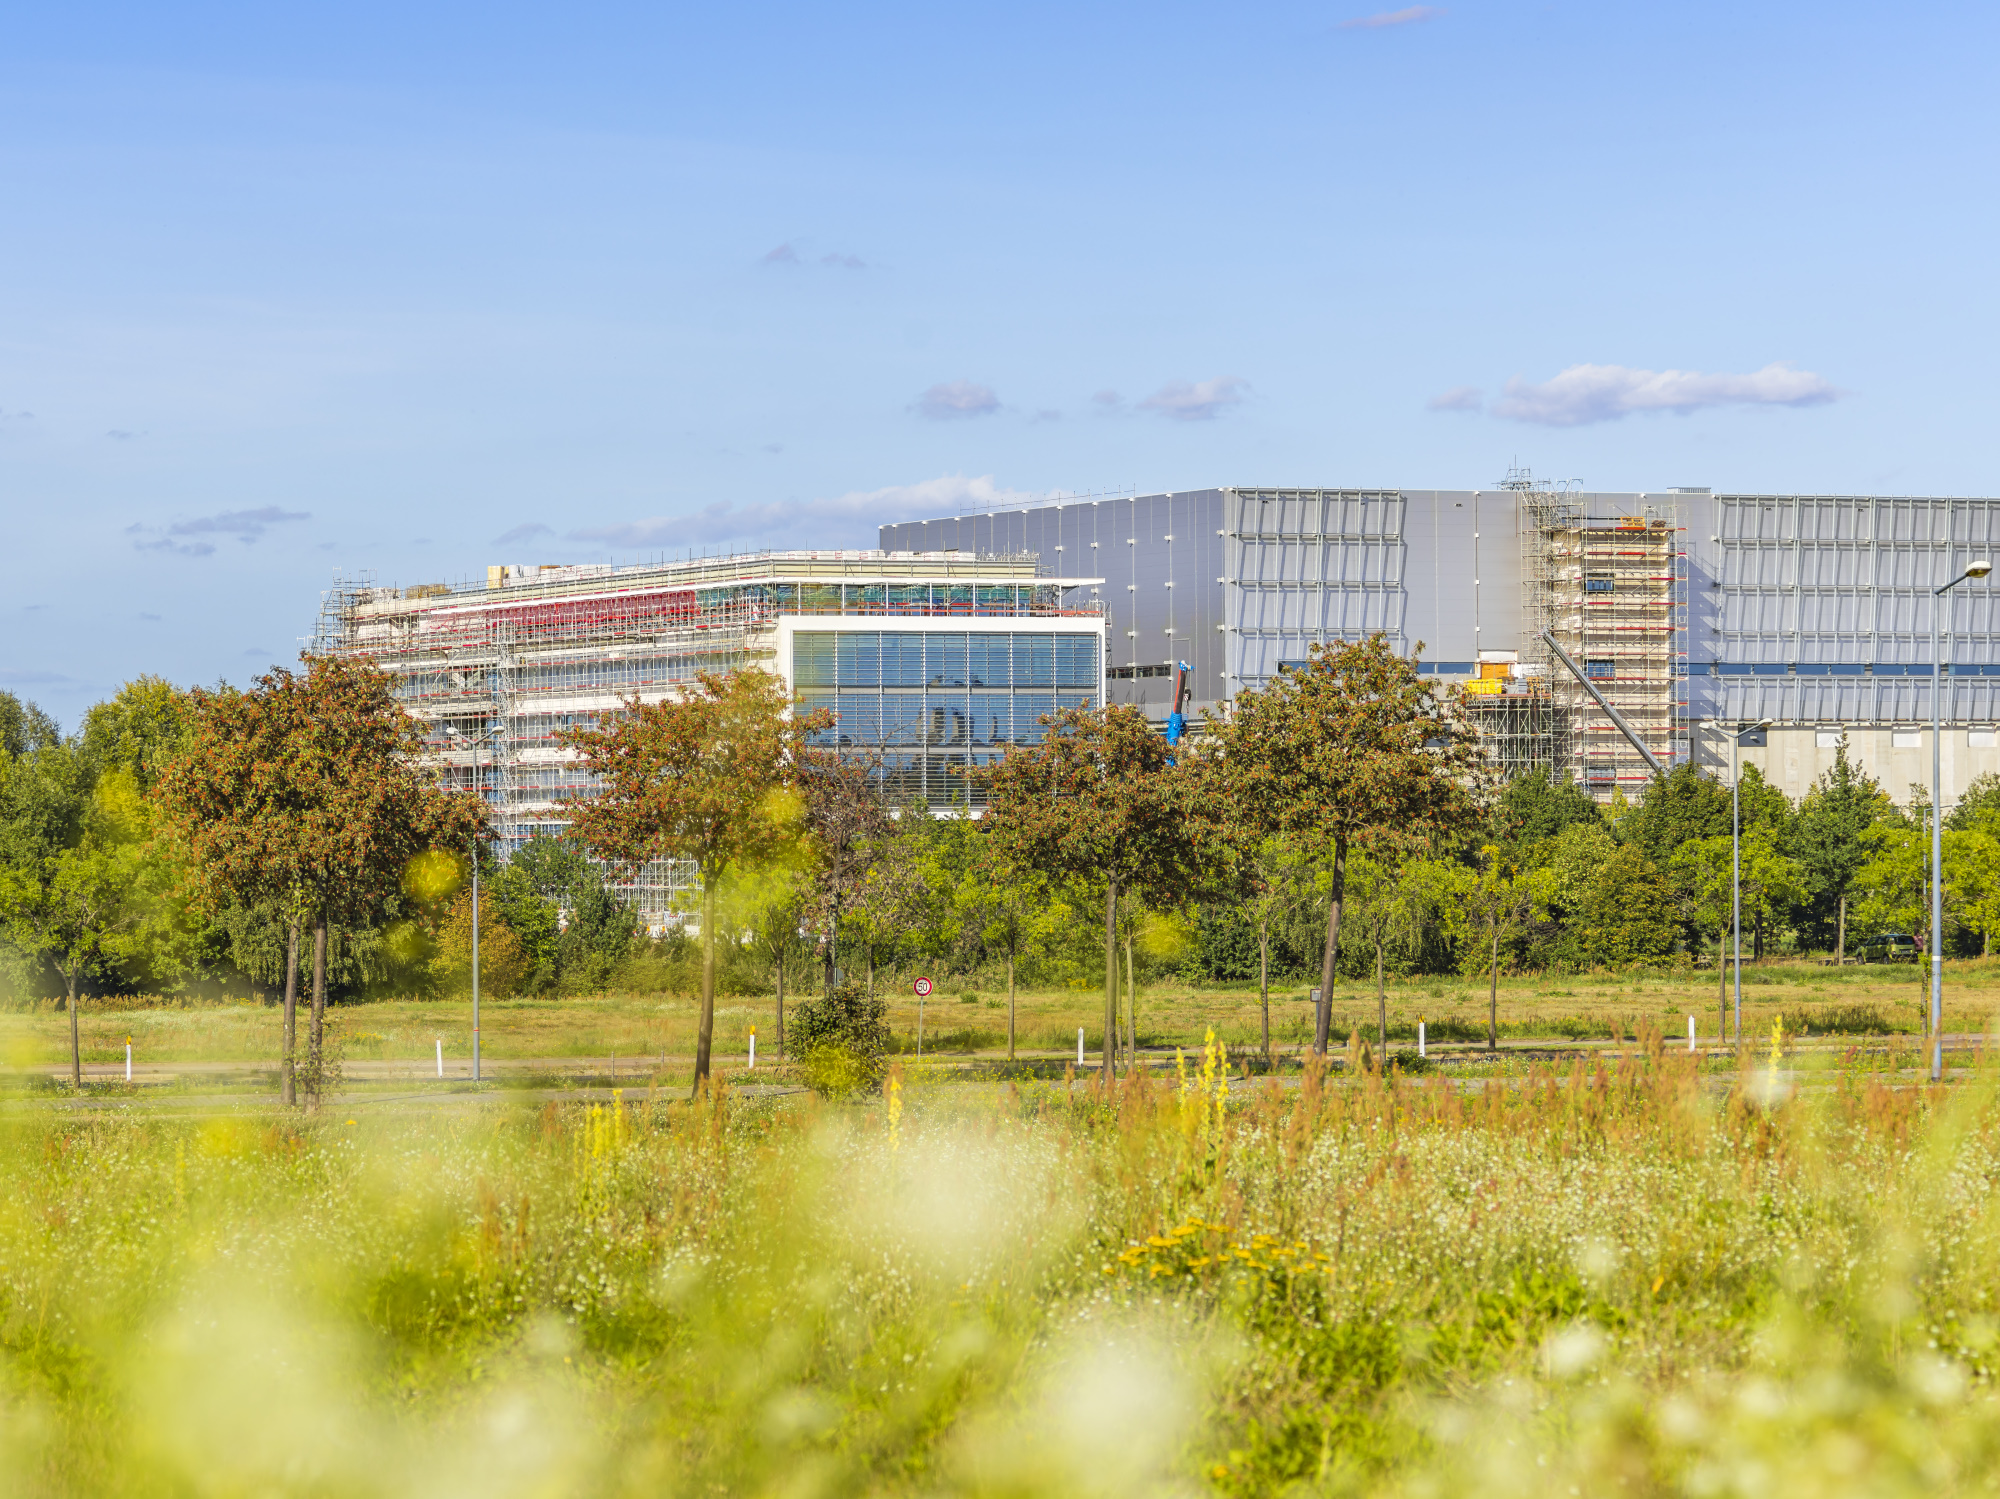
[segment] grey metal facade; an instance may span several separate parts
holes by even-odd
[[[1446,674],[1470,671],[1482,652],[1531,652],[1521,494],[1511,489],[1306,488],[1233,486],[1111,500],[1089,500],[882,527],[884,549],[1036,552],[1047,574],[1101,575],[1110,624],[1108,697],[1165,714],[1175,659],[1193,667],[1197,707],[1215,706],[1306,654],[1313,642],[1381,633]],[[2000,499],[1715,493],[1686,489],[1569,497],[1599,513],[1672,510],[1681,533],[1686,584],[1681,723],[1693,731],[1687,751],[1713,763],[1720,742],[1704,723],[1773,718],[1772,774],[1798,794],[1843,739],[1865,756],[1877,730],[1898,755],[1916,752],[1905,740],[1931,717],[1931,593],[1975,558],[2000,552]],[[1947,748],[1955,783],[2000,764],[1989,730],[2000,718],[2000,607],[1988,582],[1969,582],[1950,595],[1942,719],[1958,737]],[[1884,783],[1901,798],[1903,762],[1883,760]]]

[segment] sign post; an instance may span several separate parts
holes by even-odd
[[[913,990],[919,999],[919,1011],[917,1029],[917,1059],[921,1060],[922,1050],[924,1000],[932,992],[933,984],[927,976],[920,976],[913,982]]]

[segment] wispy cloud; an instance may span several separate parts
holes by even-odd
[[[1101,411],[1114,411],[1122,406],[1122,398],[1116,390],[1102,389],[1092,394],[1091,403]]]
[[[44,670],[12,670],[0,668],[0,682],[17,686],[56,686],[73,684],[78,680],[65,675]]]
[[[912,408],[921,415],[932,420],[955,420],[987,415],[1000,410],[999,398],[990,387],[967,379],[933,385],[919,396]]]
[[[1170,381],[1139,404],[1140,409],[1154,412],[1176,421],[1211,420],[1242,401],[1248,381],[1232,376],[1220,376],[1200,382]]]
[[[106,436],[114,441],[127,442],[136,440],[138,434],[130,430],[122,429],[112,429],[106,432]]]
[[[774,247],[759,258],[758,265],[804,269],[808,263],[804,244],[798,240],[789,240]],[[848,252],[830,251],[817,256],[816,264],[827,269],[858,271],[867,269],[867,263],[858,256]]]
[[[211,542],[199,538],[212,536],[233,537],[245,545],[255,543],[271,526],[311,519],[310,513],[288,511],[276,506],[266,506],[251,510],[227,511],[170,524],[164,530],[139,524],[127,527],[126,534],[146,538],[134,541],[135,549],[191,556],[210,556],[215,549]]]
[[[797,546],[801,538],[848,546],[875,546],[875,528],[884,523],[954,514],[966,503],[987,507],[1035,503],[1041,496],[1000,487],[990,476],[948,475],[920,482],[803,501],[742,505],[720,500],[692,512],[570,531],[567,540],[636,549],[708,545],[760,545]]]
[[[552,528],[540,522],[526,522],[512,528],[495,538],[493,544],[503,545],[532,540],[541,536],[552,536],[556,534]]]
[[[1514,376],[1491,411],[1505,419],[1550,426],[1575,426],[1620,419],[1633,413],[1666,411],[1684,415],[1708,408],[1737,405],[1807,406],[1833,402],[1842,393],[1821,376],[1776,362],[1752,373],[1740,374],[1672,370],[1658,371],[1592,364],[1573,365],[1539,385]]]
[[[1483,408],[1482,393],[1479,388],[1470,386],[1458,386],[1433,397],[1426,403],[1429,410],[1444,412],[1476,412]]]
[[[1403,26],[1425,22],[1442,15],[1444,11],[1438,7],[1419,5],[1397,10],[1349,19],[1338,23],[1337,30],[1372,30]]]

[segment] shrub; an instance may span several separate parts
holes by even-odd
[[[870,997],[859,984],[848,981],[821,998],[799,1002],[789,1019],[790,1038],[809,1086],[829,1097],[844,1097],[879,1086],[890,1035],[885,1021],[887,1002]]]

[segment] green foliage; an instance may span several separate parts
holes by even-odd
[[[1849,763],[1844,736],[1833,763],[1806,794],[1792,823],[1788,851],[1798,863],[1802,886],[1795,917],[1803,938],[1820,949],[1832,949],[1837,938],[1841,898],[1852,894],[1856,878],[1867,858],[1867,830],[1891,818],[1891,804],[1877,782]]]
[[[25,703],[12,693],[0,689],[0,752],[11,758],[19,758],[60,743],[62,737],[56,720],[31,702]]]
[[[1619,840],[1634,845],[1652,863],[1664,866],[1682,844],[1697,839],[1729,835],[1731,828],[1731,802],[1728,788],[1703,775],[1692,762],[1676,765],[1667,775],[1654,777],[1647,785],[1639,803],[1618,820],[1616,829]]]
[[[810,1086],[832,1096],[844,1096],[876,1086],[881,1080],[884,1056],[891,1044],[886,1020],[887,1006],[883,1000],[869,997],[861,985],[852,981],[841,984],[830,994],[797,1004],[788,1025],[787,1049],[799,1058]]]
[[[1677,947],[1677,913],[1673,893],[1665,877],[1638,848],[1627,845],[1614,849],[1580,900],[1566,934],[1566,954],[1577,967],[1614,967],[1665,960]]]
[[[1585,789],[1566,776],[1557,778],[1545,767],[1512,776],[1501,790],[1490,815],[1491,839],[1519,861],[1527,850],[1544,843],[1577,826],[1602,830],[1607,827],[1604,811]]]

